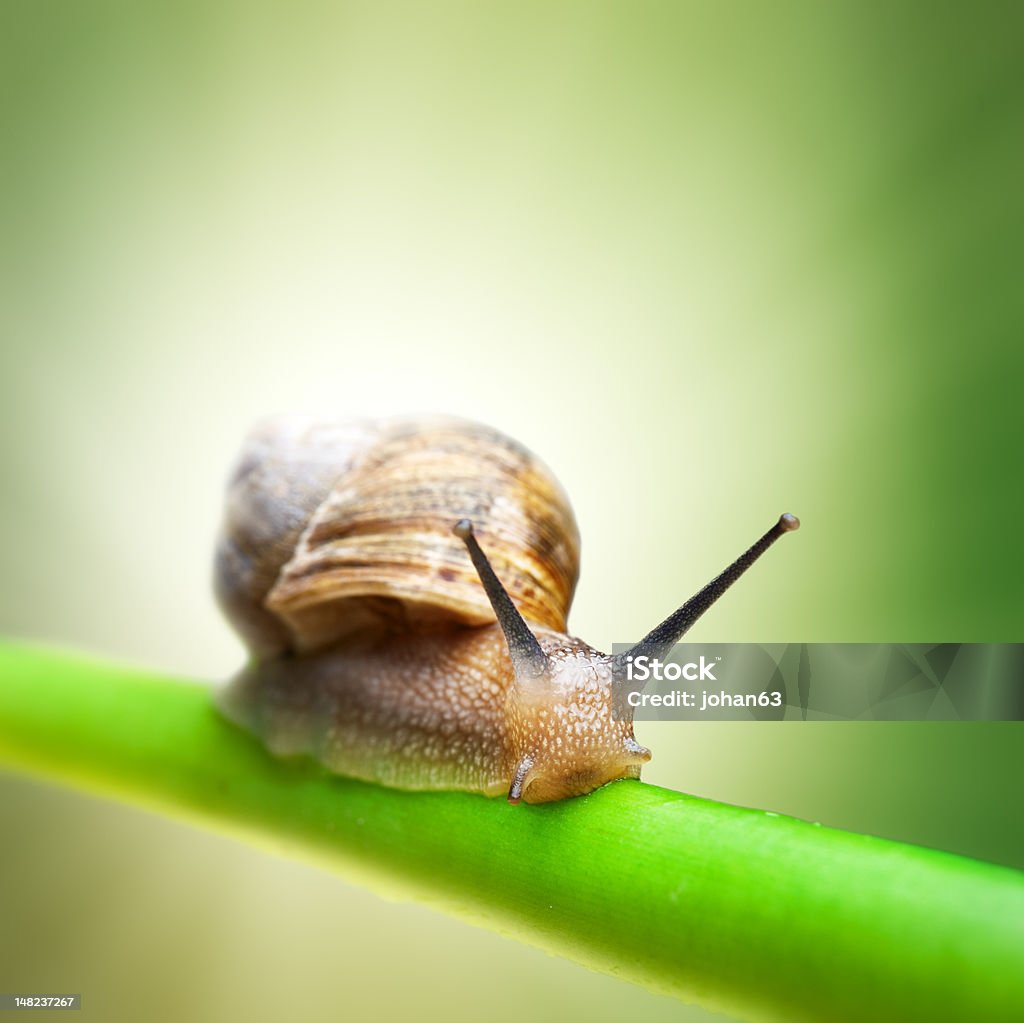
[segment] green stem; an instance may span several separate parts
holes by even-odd
[[[619,782],[584,798],[532,807],[460,793],[409,793],[327,775],[310,765],[280,762],[265,754],[257,742],[222,720],[212,706],[209,688],[53,651],[0,644],[0,762],[234,833],[329,867],[391,896],[415,898],[603,971],[748,1019],[991,1021],[1024,1019],[1024,874],[939,852],[824,828],[790,818],[714,803],[634,782]]]

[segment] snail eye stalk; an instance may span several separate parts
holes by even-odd
[[[495,573],[474,535],[472,523],[467,519],[461,519],[453,527],[454,534],[464,542],[507,641],[517,680],[533,679],[542,676],[548,670],[548,660],[540,645]]]
[[[725,592],[741,576],[782,536],[799,528],[800,522],[796,516],[787,513],[782,515],[774,526],[720,574],[628,651],[617,655],[616,660],[624,667],[627,658],[643,656],[662,658],[689,629]]]

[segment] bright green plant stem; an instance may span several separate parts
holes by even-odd
[[[1024,1020],[1024,874],[947,854],[816,826],[790,818],[718,804],[635,782],[619,782],[584,798],[534,807],[460,793],[409,793],[326,775],[315,767],[273,760],[255,741],[217,716],[207,687],[46,650],[0,644],[0,762],[249,838],[289,855],[311,859],[390,896],[413,898],[604,971],[748,1019],[854,1021]]]

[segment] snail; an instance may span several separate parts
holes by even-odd
[[[333,772],[404,789],[461,789],[535,804],[585,794],[613,780],[638,777],[651,752],[635,740],[631,721],[612,714],[612,677],[627,655],[608,656],[566,633],[566,620],[578,576],[579,535],[568,499],[548,469],[525,448],[495,430],[471,422],[444,418],[338,421],[285,417],[265,422],[250,433],[228,487],[226,514],[216,553],[215,586],[220,605],[250,650],[250,661],[221,692],[220,706],[230,719],[259,735],[274,755],[311,755]],[[727,569],[638,643],[628,654],[663,656],[688,628],[776,539],[800,523],[786,515]]]

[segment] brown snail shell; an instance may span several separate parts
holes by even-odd
[[[548,469],[525,448],[491,428],[460,420],[443,418],[326,422],[291,416],[264,423],[250,434],[229,487],[227,512],[217,554],[217,593],[224,609],[255,654],[268,656],[287,651],[306,653],[325,648],[355,633],[428,627],[440,619],[470,626],[494,621],[494,613],[462,544],[452,534],[452,522],[465,517],[481,524],[478,532],[511,596],[525,618],[547,628],[563,632],[579,571],[579,534],[568,499]]]

